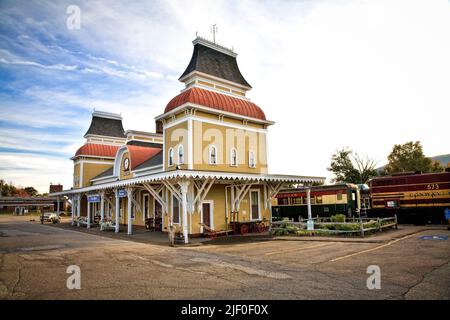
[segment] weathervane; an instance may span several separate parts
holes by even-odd
[[[218,32],[218,28],[216,24],[214,24],[211,29],[211,31],[213,35],[213,42],[216,43],[215,36],[216,38],[216,33]]]

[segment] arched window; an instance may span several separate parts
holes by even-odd
[[[217,149],[213,144],[209,149],[209,164],[217,165]]]
[[[178,164],[184,164],[184,149],[183,145],[179,145],[178,150]]]
[[[233,166],[237,166],[237,150],[234,148],[232,148],[230,152],[230,165]]]
[[[254,151],[249,151],[249,167],[251,168],[255,168],[256,166],[255,154]]]
[[[168,165],[171,166],[173,165],[173,150],[174,149],[170,148],[168,154],[169,159],[168,160]]]

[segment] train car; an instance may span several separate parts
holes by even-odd
[[[420,174],[408,173],[374,178],[369,181],[371,204],[371,208],[368,214],[373,217],[397,215],[399,223],[430,224],[445,223],[444,209],[450,208],[450,172],[443,172],[441,173],[432,173]]]
[[[360,194],[358,186],[353,184],[334,184],[336,185],[312,186],[310,195],[311,201],[311,208],[313,217],[328,217],[337,213],[344,214],[350,217],[354,215],[360,208]],[[305,189],[294,189],[281,190],[276,197],[272,198],[272,216],[275,221],[286,217],[296,221],[307,218],[307,197]]]

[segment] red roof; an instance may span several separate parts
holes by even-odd
[[[161,151],[161,148],[146,147],[142,146],[128,145],[127,147],[130,156],[131,170],[133,170],[139,165],[153,157]]]
[[[75,157],[80,156],[90,156],[105,157],[109,157],[114,158],[119,147],[117,146],[98,144],[88,143],[80,147],[76,152]]]
[[[266,120],[265,115],[261,108],[250,101],[207,90],[194,87],[181,93],[172,99],[165,108],[165,113],[170,111],[186,103],[192,103],[219,110],[237,114],[248,117]]]

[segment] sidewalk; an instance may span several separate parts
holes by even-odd
[[[70,225],[70,219],[62,218],[60,223],[54,224],[45,223],[47,225],[69,230],[82,232],[86,233],[110,238],[137,242],[158,245],[169,246],[169,240],[168,235],[169,234],[157,231],[150,231],[141,226],[133,226],[133,235],[127,235],[127,227],[122,225],[120,227],[120,232],[116,233],[113,231],[101,231],[98,225],[93,226],[89,229],[82,226],[79,227]],[[189,244],[175,244],[175,246],[181,246],[185,247],[201,245],[203,242],[210,241],[210,238],[189,238]]]

